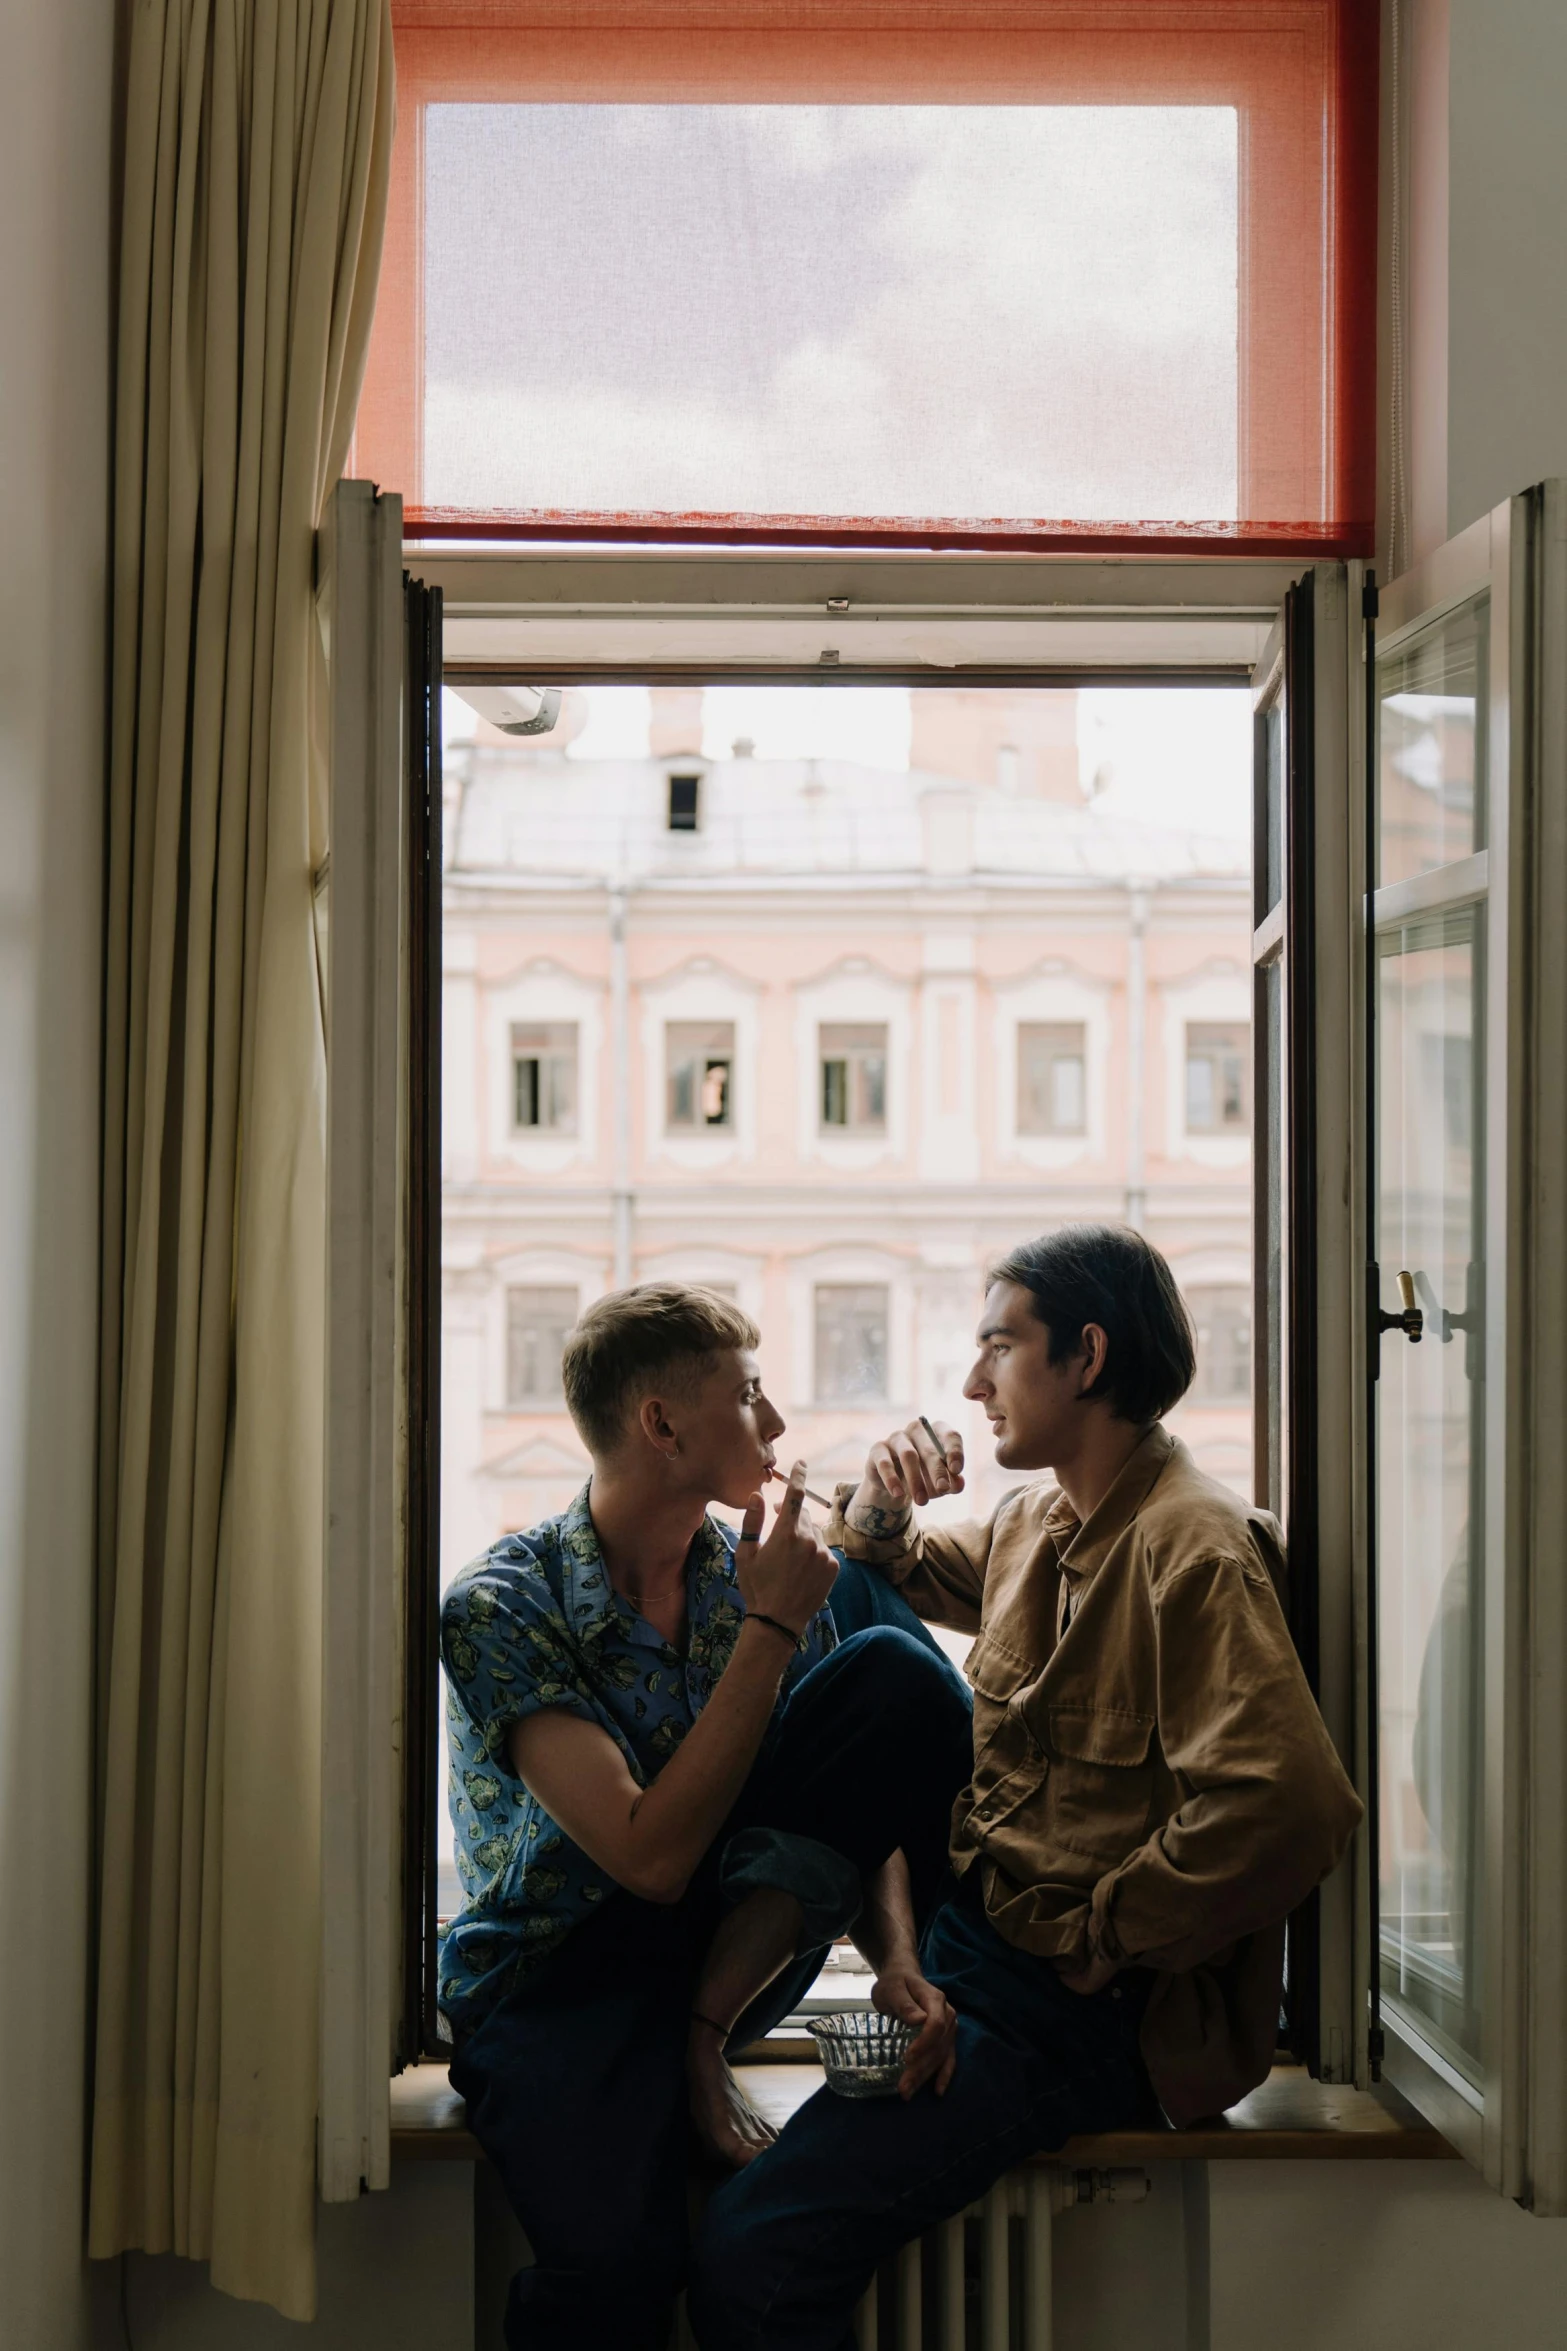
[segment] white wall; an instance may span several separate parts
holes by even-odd
[[[80,2259],[89,1832],[89,1737],[98,1159],[98,1024],[109,404],[110,117],[114,10],[100,0],[4,0],[0,50],[0,507],[6,532],[0,574],[0,2010],[6,2038],[0,2134],[0,2340],[28,2351],[64,2351],[85,2341],[86,2299]]]
[[[261,2305],[235,2302],[212,2289],[202,2267],[170,2257],[131,2256],[122,2281],[119,2264],[101,2265],[94,2338],[96,2351],[130,2351],[158,2351],[474,2351],[473,2166],[467,2163],[423,2162],[396,2165],[390,2190],[320,2211],[318,2250],[319,2299],[317,2320],[301,2327]]]
[[[1548,475],[1567,473],[1567,10],[1550,0],[1405,0],[1409,330],[1408,449],[1411,554],[1416,560],[1507,496]],[[1385,472],[1389,386],[1381,400]]]
[[[1468,2166],[1456,2163],[1351,2162],[1281,2163],[1216,2163],[1209,2166],[1211,2266],[1209,2351],[1481,2351],[1494,2344],[1516,2351],[1559,2351],[1567,2319],[1567,2223],[1534,2220],[1487,2190]]]

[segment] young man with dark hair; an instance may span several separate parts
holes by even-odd
[[[879,2261],[931,2224],[961,2209],[1013,2164],[1082,2132],[1196,2119],[1231,2104],[1266,2077],[1275,2050],[1285,1917],[1342,1857],[1361,1810],[1323,1727],[1293,1649],[1280,1602],[1284,1570],[1277,1525],[1204,1475],[1161,1422],[1194,1376],[1193,1331],[1167,1263],[1132,1230],[1077,1226],[1014,1250],[991,1274],[965,1394],[983,1405],[1003,1466],[1054,1473],[1009,1493],[986,1524],[918,1526],[914,1507],[963,1488],[963,1447],[956,1432],[917,1419],[872,1448],[858,1488],[843,1487],[827,1537],[892,1579],[923,1617],[973,1632],[974,1767],[953,1814],[951,1855],[959,1886],[926,1931],[921,1960],[958,2014],[957,2062],[948,2095],[895,2108],[815,2096],[757,2163],[713,2198],[694,2269],[691,2306],[702,2351],[844,2351],[853,2307]]]
[[[741,2094],[724,2052],[770,2029],[806,1992],[832,1939],[850,1930],[877,1974],[877,2003],[917,2028],[903,2087],[945,2086],[956,2020],[919,1968],[916,1929],[945,1883],[947,1822],[970,1755],[967,1693],[918,1620],[860,1568],[844,1570],[861,1631],[840,1642],[828,1601],[837,1563],[803,1508],[803,1463],[797,1463],[766,1539],[762,1496],[784,1423],[761,1389],[751,1320],[716,1293],[659,1283],[613,1294],[588,1309],[564,1349],[564,1395],[593,1460],[591,1482],[561,1516],[501,1541],[454,1580],[442,1608],[452,1811],[465,1904],[442,1938],[439,2000],[455,2041],[451,2079],[530,2239],[536,2262],[513,2279],[505,2330],[513,2351],[664,2351],[685,2263],[689,2128],[719,2158],[744,2164],[773,2136]],[[744,1511],[739,1540],[707,1514],[713,1501]]]

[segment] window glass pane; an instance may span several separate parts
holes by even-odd
[[[1190,1023],[1186,1030],[1186,1060],[1187,1128],[1194,1133],[1245,1133],[1250,1124],[1250,1027],[1240,1024]]]
[[[694,832],[698,829],[700,777],[695,774],[672,774],[669,779],[668,818],[668,830],[675,832]]]
[[[819,1032],[821,1079],[821,1121],[823,1128],[865,1133],[884,1132],[886,1120],[887,1030],[885,1024],[822,1023]]]
[[[728,1128],[733,1122],[734,1025],[727,1022],[666,1024],[667,1125],[671,1129],[696,1131]]]
[[[799,515],[1235,518],[1238,498],[1238,114],[1235,106],[430,105],[426,117],[424,497],[435,508]],[[539,333],[540,278],[570,290],[571,331]]]
[[[575,1133],[577,1118],[577,1025],[573,1023],[514,1024],[512,1030],[513,1082],[513,1124],[519,1129],[545,1129],[565,1134]]]
[[[578,1315],[578,1292],[572,1287],[514,1287],[507,1290],[507,1402],[510,1407],[561,1401],[561,1361],[564,1342]]]
[[[1381,1842],[1381,1981],[1457,2067],[1478,2081],[1480,1840],[1478,1725],[1482,1659],[1482,1238],[1480,953],[1483,916],[1472,907],[1405,927],[1378,940],[1378,1255],[1383,1306],[1398,1311],[1397,1274],[1410,1272],[1425,1326],[1417,1344],[1395,1329],[1382,1336],[1377,1400],[1377,1517]]]
[[[1189,1395],[1194,1402],[1245,1405],[1250,1395],[1251,1295],[1243,1285],[1219,1285],[1193,1288],[1187,1296],[1197,1341],[1197,1372]]]
[[[1055,1131],[1065,1134],[1081,1132],[1084,1124],[1084,1067],[1081,1055],[1060,1055],[1055,1060],[1051,1071],[1052,1118]]]
[[[1072,1135],[1084,1132],[1086,1109],[1086,1059],[1085,1028],[1083,1023],[1020,1023],[1018,1030],[1018,1132],[1025,1135]]]
[[[1482,595],[1377,662],[1379,887],[1464,858],[1484,845],[1486,834],[1487,663],[1489,599]]]
[[[815,1386],[817,1403],[841,1403],[884,1398],[887,1393],[888,1339],[888,1291],[886,1285],[823,1284],[815,1289]]]
[[[1376,13],[1330,0],[1172,10],[1141,0],[1037,0],[1001,11],[932,5],[619,9],[489,0],[479,9],[426,4],[396,10],[398,106],[387,242],[357,429],[358,463],[439,532],[503,517],[534,535],[802,536],[820,543],[1125,545],[1204,553],[1233,544],[1324,553],[1369,553],[1375,507]]]

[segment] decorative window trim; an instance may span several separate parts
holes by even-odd
[[[564,1414],[565,1406],[559,1399],[513,1404],[508,1401],[507,1362],[507,1293],[514,1288],[571,1288],[577,1292],[577,1314],[605,1288],[600,1265],[586,1259],[580,1251],[531,1249],[489,1260],[485,1268],[483,1417],[505,1419]]]
[[[763,1323],[765,1258],[736,1251],[706,1246],[677,1248],[638,1254],[637,1278],[641,1281],[670,1281],[700,1285],[710,1283],[732,1285],[739,1307],[761,1327]]]
[[[662,1162],[693,1172],[707,1172],[756,1157],[758,1101],[761,985],[709,956],[695,956],[663,974],[642,981],[636,991],[641,1008],[644,1118],[641,1149],[647,1162]],[[732,1023],[736,1040],[732,1075],[733,1123],[726,1128],[671,1132],[666,1126],[666,1026],[685,1021]]]
[[[502,979],[479,978],[486,1120],[483,1155],[488,1164],[514,1167],[535,1175],[548,1175],[595,1162],[599,1153],[600,1065],[603,1043],[605,982],[595,976],[576,972],[552,958],[538,957]],[[566,1022],[576,1025],[578,1042],[576,1133],[519,1129],[513,1123],[512,1033],[514,1026]]]
[[[1112,1040],[1111,985],[1059,958],[1051,958],[1015,978],[995,984],[996,1139],[999,1158],[1050,1172],[1108,1158],[1107,1082]],[[1017,1125],[1019,1029],[1033,1023],[1082,1024],[1085,1050],[1085,1124],[1083,1133],[1072,1135],[1021,1134]]]
[[[897,1416],[913,1393],[914,1353],[914,1264],[908,1259],[874,1247],[836,1246],[808,1253],[789,1262],[787,1291],[791,1401],[789,1409],[797,1414],[859,1414],[868,1410]],[[818,1404],[815,1393],[815,1293],[818,1285],[883,1284],[888,1291],[887,1397]]]
[[[908,1152],[910,1107],[905,1073],[913,1066],[913,990],[910,981],[899,979],[866,957],[846,957],[822,973],[796,984],[794,1024],[797,1073],[796,1128],[800,1158],[843,1173],[863,1171],[906,1158]],[[820,1116],[820,1027],[838,1024],[884,1024],[887,1031],[887,1089],[885,1130],[878,1133],[823,1133]]]
[[[1186,1028],[1189,1023],[1226,1022],[1250,1029],[1252,1014],[1250,977],[1239,961],[1213,959],[1194,974],[1161,983],[1166,1091],[1166,1156],[1172,1160],[1187,1160],[1215,1169],[1246,1167],[1251,1153],[1251,1135],[1221,1135],[1189,1132],[1186,1123]]]

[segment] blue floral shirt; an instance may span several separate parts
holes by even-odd
[[[464,1905],[441,1935],[438,2002],[455,2027],[466,2032],[541,1964],[577,1923],[618,1888],[565,1834],[514,1774],[506,1757],[509,1726],[537,1711],[560,1707],[600,1726],[616,1741],[637,1784],[646,1786],[678,1748],[730,1660],[745,1611],[733,1564],[734,1535],[709,1517],[693,1540],[687,1563],[688,1638],[684,1657],[613,1588],[604,1565],[585,1487],[567,1511],[527,1532],[505,1536],[455,1578],[442,1601],[441,1648],[447,1681],[448,1793]],[[837,1645],[830,1611],[822,1610],[806,1629],[783,1688]]]

